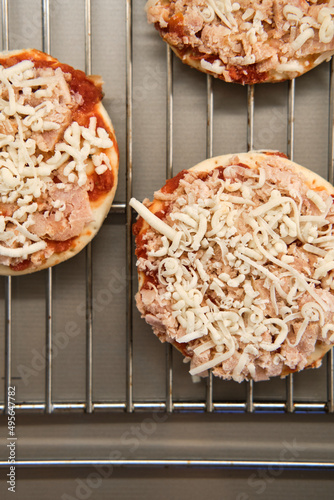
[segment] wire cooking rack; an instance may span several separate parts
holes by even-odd
[[[43,403],[27,402],[17,402],[16,410],[23,412],[42,411],[48,414],[65,410],[80,410],[90,413],[101,410],[133,412],[137,410],[151,411],[226,412],[252,412],[256,411],[279,412],[323,412],[334,413],[334,366],[333,349],[327,355],[327,400],[316,402],[298,402],[294,400],[294,377],[290,374],[286,380],[286,398],[281,401],[255,401],[253,381],[247,383],[245,400],[241,402],[215,401],[213,394],[213,379],[211,371],[207,379],[205,401],[177,401],[173,396],[173,349],[171,345],[166,346],[166,362],[165,399],[160,401],[137,402],[134,397],[133,386],[133,295],[135,291],[132,281],[128,279],[126,291],[127,310],[126,315],[127,327],[126,350],[126,399],[122,401],[101,402],[93,400],[93,302],[92,269],[92,248],[89,244],[86,249],[86,394],[84,402],[53,402],[53,367],[52,356],[53,334],[53,271],[51,267],[47,272],[47,285],[45,298],[46,308],[46,337],[45,398]],[[121,213],[126,215],[126,263],[128,276],[132,275],[133,263],[133,246],[131,228],[134,216],[128,202],[132,196],[133,134],[133,47],[132,0],[126,0],[126,202],[113,204],[111,212]],[[228,467],[234,466],[263,467],[280,464],[289,468],[300,467],[313,468],[334,467],[334,463],[291,461],[286,463],[269,461],[179,460],[125,460],[121,461],[105,460],[33,460],[16,462],[18,466],[87,465],[97,464],[134,465],[201,465]],[[167,74],[166,117],[166,178],[173,177],[173,55],[171,49],[167,46],[166,55]],[[8,276],[5,280],[5,396],[12,382],[12,278]],[[207,76],[206,85],[207,116],[206,137],[206,153],[208,158],[213,155],[213,127],[214,105],[213,80],[211,76]],[[332,60],[330,68],[330,90],[329,99],[330,107],[328,177],[333,184],[334,168],[334,65]],[[291,80],[288,87],[287,111],[288,121],[287,153],[293,161],[294,154],[295,88],[295,81]],[[92,69],[91,0],[85,0],[85,73],[90,74]],[[50,16],[50,0],[41,0],[43,50],[49,53],[51,49]],[[247,129],[248,150],[252,150],[254,145],[254,86],[248,86]],[[1,0],[2,44],[4,50],[9,50],[8,0]],[[8,414],[8,404],[6,399],[0,406],[4,414]],[[0,466],[7,466],[7,462],[0,462]]]

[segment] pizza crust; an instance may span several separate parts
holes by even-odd
[[[92,220],[86,224],[80,235],[73,237],[73,242],[68,249],[59,253],[54,253],[48,258],[43,260],[39,265],[21,270],[15,270],[6,265],[0,264],[0,275],[18,275],[27,274],[53,266],[62,262],[74,256],[82,250],[93,238],[96,235],[109,211],[116,192],[118,177],[119,153],[114,128],[110,118],[100,100],[92,104],[87,112],[87,116],[98,116],[98,126],[103,126],[112,142],[112,146],[104,149],[98,149],[99,153],[102,152],[108,157],[113,178],[113,183],[111,189],[107,192],[103,192],[95,199],[90,200],[90,206],[92,213]],[[39,51],[31,49],[20,51],[12,51],[0,53],[0,59],[17,56],[19,60],[23,59],[31,59],[34,61],[48,61],[54,67],[58,67],[61,63],[56,59]],[[91,159],[87,158],[85,162],[86,166],[86,172],[88,175],[93,173],[95,168]],[[99,76],[84,77],[93,83],[96,88],[101,87],[101,80]]]
[[[330,194],[334,196],[334,186],[314,172],[286,158],[280,157],[281,161],[285,163],[287,167],[292,167],[308,179],[310,189],[323,188]],[[208,159],[207,159],[188,170],[203,171],[207,172],[210,171],[219,165],[224,166],[228,165],[233,155],[231,154],[225,155]],[[317,368],[321,366],[321,360],[332,347],[324,344],[317,343],[314,351],[308,358],[306,368]],[[265,150],[267,151],[252,151],[248,153],[237,154],[241,162],[245,162],[250,168],[256,168],[256,162],[260,161],[266,157],[268,153],[275,155],[276,151]],[[298,368],[294,370],[284,366],[281,376],[283,378],[292,373],[298,372]]]
[[[224,155],[207,159],[189,169],[189,171],[202,172],[210,172],[217,167],[225,167],[231,164],[231,160],[237,157],[239,164],[244,164],[253,169],[257,168],[259,164],[265,160],[278,158],[282,165],[298,173],[302,174],[307,181],[308,188],[317,191],[324,191],[334,197],[334,187],[327,181],[317,174],[302,166],[291,161],[279,152],[269,150],[263,151],[253,151],[246,153]],[[321,366],[321,360],[333,346],[317,341],[315,345],[314,350],[307,358],[306,364],[303,368],[316,368]],[[154,198],[151,203],[146,203],[149,210],[153,213],[157,213],[163,210],[164,202],[160,199]],[[190,357],[185,344],[166,338],[166,340],[172,343],[185,357]],[[145,272],[138,269],[138,279],[139,283],[138,294],[145,288],[147,278]],[[283,378],[292,373],[300,371],[298,368],[293,369],[284,364],[279,377]],[[141,219],[141,225],[139,233],[139,237],[143,236],[150,227],[146,220]],[[332,312],[332,322],[334,318],[334,314]],[[142,317],[147,316],[142,313]]]
[[[154,24],[163,39],[184,63],[198,70],[228,82],[251,84],[263,82],[277,82],[295,78],[307,72],[321,63],[330,59],[334,52],[334,28],[331,10],[324,5],[315,5],[305,2],[257,2],[242,1],[234,3],[223,2],[225,11],[221,10],[216,0],[148,0],[146,7],[149,22]],[[210,12],[209,20],[205,19]],[[240,7],[233,10],[234,5]]]

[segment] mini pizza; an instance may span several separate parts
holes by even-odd
[[[179,349],[190,362],[190,374],[204,376],[209,368],[215,375],[224,379],[262,381],[274,376],[281,376],[310,367],[320,367],[322,357],[334,343],[334,188],[318,175],[292,162],[279,152],[251,152],[235,155],[228,155],[209,159],[167,181],[166,185],[154,194],[153,203],[146,199],[143,204],[133,198],[130,204],[141,215],[134,226],[139,283],[136,299],[139,311],[162,342],[170,342]]]
[[[177,56],[185,63],[197,69],[226,81],[247,84],[263,82],[275,82],[294,78],[301,75],[331,57],[334,52],[334,2],[295,0],[291,2],[284,0],[249,1],[243,0],[236,2],[232,0],[149,0],[146,5],[148,21],[154,23],[161,36],[171,47]]]
[[[102,82],[99,76],[86,76],[82,71],[76,70],[52,57],[36,50],[29,49],[15,52],[0,53],[0,269],[0,275],[12,275],[29,273],[55,265],[77,254],[96,234],[109,210],[117,187],[118,171],[118,149],[113,126],[102,104]]]

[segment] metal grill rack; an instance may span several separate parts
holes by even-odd
[[[148,362],[143,353],[137,354],[134,345],[135,326],[133,297],[137,287],[132,279],[127,279],[125,295],[126,309],[124,317],[126,321],[126,367],[123,380],[125,397],[121,399],[96,398],[94,394],[94,364],[93,343],[96,332],[94,325],[94,262],[92,244],[85,251],[85,399],[54,398],[54,379],[53,345],[55,315],[54,311],[56,282],[53,268],[46,271],[45,306],[45,399],[17,401],[16,409],[23,413],[32,412],[59,413],[65,411],[80,411],[88,413],[103,411],[122,411],[130,413],[139,411],[188,412],[268,412],[278,414],[297,412],[334,413],[334,369],[333,350],[328,354],[326,363],[327,375],[320,380],[327,385],[327,398],[308,398],[303,396],[296,399],[294,391],[294,376],[290,375],[286,380],[285,394],[271,399],[268,392],[258,398],[255,393],[255,385],[251,382],[243,385],[239,392],[244,397],[233,398],[233,389],[228,391],[228,397],[224,397],[224,382],[218,382],[219,386],[214,382],[211,372],[207,379],[204,394],[200,399],[175,395],[175,381],[173,351],[170,345],[165,346],[165,364],[164,397],[136,398],[134,364],[135,356],[142,356],[142,363]],[[125,201],[114,203],[106,224],[112,224],[117,218],[126,223],[126,277],[131,277],[134,272],[133,245],[131,227],[134,217],[128,202],[133,193],[134,136],[133,55],[133,17],[134,1],[125,0],[126,38],[125,64],[126,70],[126,100],[125,104],[126,158]],[[289,468],[325,468],[334,467],[334,463],[296,460],[287,462],[246,460],[188,460],[183,460],[79,460],[34,460],[18,461],[16,465],[33,466],[112,464],[121,465],[200,465],[228,467],[264,467],[280,464]],[[4,289],[4,337],[5,341],[4,356],[4,395],[15,384],[12,343],[12,326],[13,314],[12,299],[14,286],[21,278],[8,277],[0,281]],[[173,176],[175,125],[174,81],[173,68],[175,64],[171,50],[167,47],[166,54],[166,146],[166,178]],[[211,157],[214,151],[214,113],[215,81],[208,75],[206,81],[206,156]],[[328,171],[329,180],[333,183],[334,169],[334,65],[331,61],[329,79],[329,125],[328,130],[329,148]],[[287,108],[287,137],[286,152],[294,160],[295,128],[295,80],[288,83]],[[92,15],[93,1],[85,0],[84,39],[84,68],[89,75],[92,71]],[[255,147],[255,133],[256,89],[252,86],[247,87],[247,146],[249,151]],[[46,52],[51,52],[50,6],[53,0],[41,0],[42,49]],[[4,51],[9,49],[9,11],[8,0],[2,0],[2,43]],[[8,410],[6,398],[4,396],[0,408],[6,415]],[[150,341],[156,347],[156,340],[152,337]],[[6,466],[8,462],[2,461],[0,466]]]

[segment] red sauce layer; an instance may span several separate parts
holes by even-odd
[[[156,271],[152,271],[149,273],[145,274],[145,279],[142,289],[149,289],[150,287],[149,285],[150,283],[156,286],[160,285],[159,284],[159,281],[158,276]]]
[[[268,76],[268,72],[259,72],[256,67],[256,64],[250,64],[252,65],[238,66],[232,66],[228,69],[230,77],[233,82],[244,84],[251,84],[258,83],[262,82],[266,80]]]

